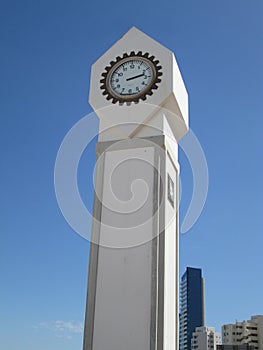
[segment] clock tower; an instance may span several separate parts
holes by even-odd
[[[133,27],[102,56],[92,65],[89,102],[100,119],[98,142],[92,229],[90,249],[87,301],[83,350],[174,350],[178,348],[178,203],[179,185],[178,140],[188,132],[188,97],[181,74],[173,53],[137,29]]]

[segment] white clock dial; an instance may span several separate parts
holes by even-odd
[[[133,60],[128,60],[117,67],[113,72],[110,77],[109,85],[115,95],[116,94],[122,96],[128,96],[135,95],[141,92],[147,88],[151,84],[154,77],[153,67],[146,60],[138,59],[131,59]]]
[[[111,61],[109,66],[105,68],[106,71],[102,73],[102,79],[100,80],[102,92],[106,97],[107,100],[112,100],[112,104],[118,102],[122,105],[125,101],[129,105],[133,102],[138,103],[140,99],[145,100],[147,95],[152,95],[154,90],[158,88],[157,84],[161,82],[160,76],[162,75],[161,68],[157,59],[156,61],[154,56],[149,56],[149,52],[144,54],[140,51],[136,54],[133,50],[129,55],[125,53],[122,58],[118,56],[115,61]]]

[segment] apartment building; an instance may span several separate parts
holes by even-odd
[[[263,315],[259,315],[257,316],[252,316],[250,320],[241,322],[237,322],[234,324],[227,324],[222,326],[222,345],[246,345],[254,346],[254,350],[263,350]]]
[[[194,350],[216,350],[216,346],[220,344],[220,334],[215,332],[215,329],[212,327],[206,327],[202,326],[204,327],[197,327],[195,331],[192,336],[191,345],[191,349]]]

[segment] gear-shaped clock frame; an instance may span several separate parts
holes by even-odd
[[[151,55],[147,52],[143,54],[141,50],[136,54],[135,51],[131,51],[130,54],[124,53],[122,57],[118,56],[115,60],[110,62],[109,66],[107,66],[102,74],[102,79],[100,80],[102,93],[106,98],[108,100],[112,100],[113,105],[119,102],[120,106],[125,103],[130,106],[132,102],[139,103],[140,100],[145,101],[147,97],[152,95],[154,90],[158,89],[158,84],[161,82],[162,70],[159,60],[155,59],[155,56]],[[115,93],[112,89],[110,85],[110,80],[112,76],[116,69],[120,66],[121,62],[125,62],[137,59],[141,59],[145,61],[152,68],[153,76],[152,80],[148,86],[144,89],[136,94],[128,95],[123,95]]]

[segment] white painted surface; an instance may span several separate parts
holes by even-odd
[[[123,149],[110,151],[106,151],[101,161],[104,161],[104,167],[102,197],[103,204],[101,218],[100,244],[104,246],[115,247],[126,247],[138,245],[151,240],[154,235],[152,222],[153,220],[153,180],[155,166],[154,157],[154,147],[149,147],[142,148]],[[122,148],[123,142],[114,144],[115,150],[118,146]],[[133,146],[136,147],[136,139]]]
[[[165,149],[160,152],[160,146],[137,147],[141,140],[133,139],[134,148],[123,149],[124,143],[114,144],[114,149],[106,152],[101,160],[104,164],[99,168],[104,169],[103,173],[96,176],[103,176],[103,204],[101,214],[100,243],[109,245],[112,239],[115,246],[121,246],[128,242],[128,248],[119,249],[100,246],[97,263],[97,281],[95,306],[93,342],[92,350],[122,350],[124,345],[126,350],[141,349],[152,350],[150,342],[151,337],[158,339],[159,334],[151,335],[151,329],[153,301],[152,294],[157,282],[152,273],[153,266],[159,267],[158,256],[153,253],[153,241],[148,238],[155,236],[158,229],[164,231],[165,251],[160,251],[158,255],[164,255],[164,262],[159,271],[160,275],[157,279],[164,276],[164,285],[159,287],[164,289],[163,309],[153,311],[157,318],[156,322],[163,331],[163,350],[175,350],[177,341],[177,297],[178,246],[177,217],[176,211],[177,205],[177,176],[178,172],[176,158],[173,162]],[[154,197],[160,189],[154,181],[155,168],[161,171],[159,179],[163,184],[163,196],[156,215],[153,215]],[[175,191],[175,201],[173,207],[168,199],[167,185],[168,173],[174,183]],[[146,201],[143,196],[146,192],[134,189],[132,198],[132,185],[137,179],[142,179],[142,184],[147,186],[147,196]],[[130,246],[131,241],[135,242],[134,237],[140,238],[142,245]],[[113,195],[124,203],[119,207],[118,201],[114,204]],[[111,180],[108,178],[114,169]],[[114,229],[114,223],[119,227]],[[107,208],[111,202],[112,206]]]
[[[124,138],[131,137],[142,124],[147,124],[151,117],[162,107],[174,114],[181,120],[180,127],[175,135],[179,140],[188,130],[188,95],[183,80],[173,53],[169,50],[133,26],[123,37],[119,40],[103,55],[93,64],[91,72],[91,80],[89,102],[101,120],[107,120],[108,124],[121,130],[126,136]],[[131,107],[125,104],[121,107],[118,103],[113,104],[103,96],[100,86],[101,75],[110,62],[115,60],[118,56],[122,57],[125,52],[129,53],[132,51],[139,52],[137,51],[147,52],[159,60],[162,67],[163,74],[158,89],[154,91],[153,96],[147,96],[145,103],[141,101],[137,104],[132,103]],[[114,133],[111,137],[116,139],[119,137]],[[99,138],[100,142],[103,139]]]
[[[97,201],[94,208],[95,213],[101,212],[100,222],[94,225],[94,233],[100,235],[98,253],[96,246],[89,265],[93,277],[89,281],[93,285],[89,288],[88,303],[92,310],[95,304],[94,314],[89,314],[88,308],[85,329],[84,350],[157,350],[157,342],[159,350],[175,350],[178,346],[178,223],[177,203],[178,199],[178,182],[179,166],[177,162],[178,147],[177,142],[188,130],[188,96],[177,64],[172,52],[137,29],[133,27],[100,58],[92,65],[90,94],[89,101],[100,119],[100,129],[99,142],[116,141],[101,155],[97,182],[102,188],[97,189],[101,194],[102,208]],[[159,87],[152,95],[147,97],[146,103],[126,105],[113,104],[102,95],[99,82],[106,66],[115,58],[131,51],[148,52],[161,62],[163,76]],[[175,193],[174,207],[168,199],[167,186],[168,173],[174,183]],[[161,232],[165,234],[158,236],[156,249],[152,238]],[[160,136],[161,144],[152,140],[154,136]],[[142,140],[149,143],[140,147]],[[155,168],[161,173],[156,178]],[[163,186],[162,197],[160,182]],[[153,324],[157,326],[153,333]]]
[[[166,224],[165,237],[165,246],[164,287],[164,350],[175,350],[178,330],[177,315],[178,286],[177,273],[178,245],[177,218],[176,212],[177,208],[177,174],[178,170],[167,154],[166,159],[166,191],[165,220]],[[168,174],[174,183],[175,195],[175,202],[173,207],[168,199],[168,180],[167,182]]]
[[[99,254],[98,279],[95,310],[93,348],[93,350],[119,350],[150,349],[150,334],[151,290],[151,242],[138,247],[125,249],[113,249],[101,247]]]
[[[105,245],[122,246],[127,243],[128,248],[122,249],[105,248],[101,246],[99,250],[96,300],[95,311],[93,350],[119,350],[150,349],[151,294],[152,244],[150,239],[153,235],[153,224],[152,219],[153,207],[154,149],[149,147],[106,152],[105,158],[103,179],[103,203],[101,221],[105,225],[101,226],[100,237],[100,244]],[[132,185],[138,179],[142,179],[142,185],[148,188],[145,199],[145,192],[139,188],[132,193]],[[129,247],[135,236],[144,244],[134,247]],[[114,171],[112,178],[108,176]]]

